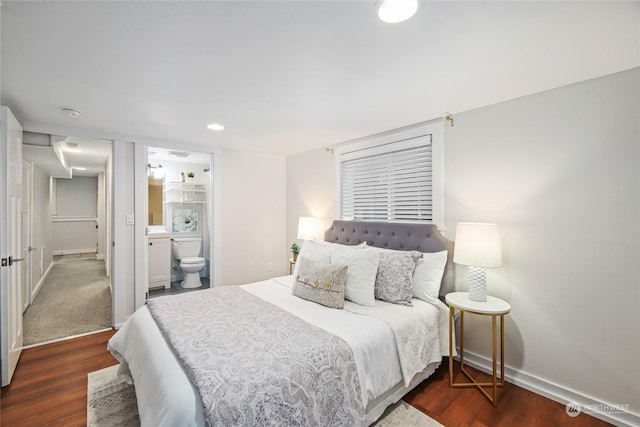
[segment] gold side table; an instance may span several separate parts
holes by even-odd
[[[446,295],[445,299],[449,307],[449,365],[450,387],[454,388],[461,387],[476,387],[497,407],[497,387],[504,387],[504,316],[510,312],[511,308],[510,303],[495,297],[487,296],[487,302],[478,302],[470,300],[468,292],[454,292]],[[492,382],[478,382],[466,371],[464,363],[464,318],[465,312],[486,316],[491,316],[492,320]],[[454,383],[453,370],[453,328],[454,312],[457,308],[460,313],[460,368],[470,381],[465,383]],[[500,377],[497,376],[497,317],[500,317]],[[492,391],[491,396],[484,387],[491,387]]]

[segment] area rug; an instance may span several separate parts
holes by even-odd
[[[111,316],[112,306],[111,293],[109,287],[109,279],[106,275],[104,261],[103,260],[79,260],[58,262],[54,264],[39,293],[24,314],[24,346],[31,345],[61,338],[95,331],[111,327]]]
[[[136,427],[140,425],[137,408],[135,390],[122,379],[117,377],[118,364],[92,373],[88,373],[87,427],[109,427],[113,426]],[[377,427],[443,427],[442,425],[403,401],[400,401],[386,410],[382,418],[373,425]]]

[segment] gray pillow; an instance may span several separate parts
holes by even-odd
[[[374,288],[375,298],[381,300],[395,304],[412,305],[413,292],[412,285],[413,274],[417,261],[421,254],[415,251],[402,252],[398,251],[384,250],[379,253],[380,259]]]
[[[327,264],[311,260],[305,257],[299,257],[297,262],[299,265],[298,271],[295,277],[292,293],[301,298],[321,304],[328,307],[342,309],[344,306],[344,296],[347,278],[348,265],[340,264]]]

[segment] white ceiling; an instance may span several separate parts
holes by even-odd
[[[639,66],[640,62],[640,2],[454,2],[421,2],[416,16],[401,24],[385,24],[376,17],[375,1],[232,1],[50,2],[2,0],[1,66],[2,104],[9,106],[26,128],[78,128],[97,136],[118,135],[150,141],[155,145],[209,152],[216,147],[287,155],[334,144],[443,116],[444,111],[455,113]],[[61,115],[60,107],[80,109],[82,116],[74,120]],[[223,132],[213,132],[204,127],[214,121],[227,126]]]

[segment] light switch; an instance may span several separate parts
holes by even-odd
[[[128,225],[134,225],[135,223],[134,218],[134,214],[127,214],[126,219],[127,226]]]

